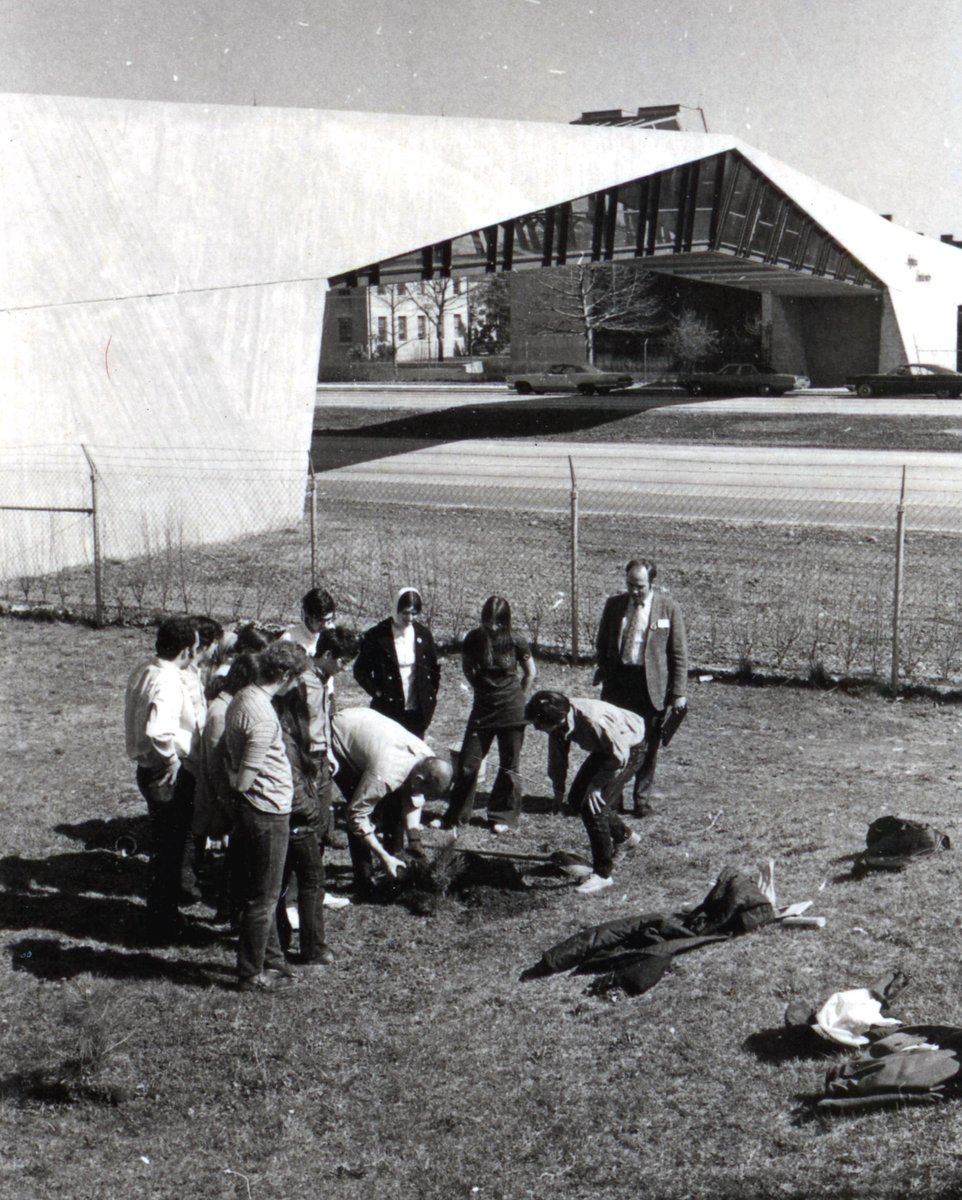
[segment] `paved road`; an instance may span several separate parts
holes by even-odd
[[[941,400],[934,398],[885,398],[861,399],[843,389],[812,390],[777,398],[744,397],[693,400],[678,393],[649,391],[637,389],[608,397],[576,398],[562,395],[516,399],[503,384],[467,385],[379,385],[328,384],[317,387],[317,424],[322,426],[324,406],[372,409],[397,409],[432,411],[469,406],[499,405],[517,408],[543,408],[547,406],[577,406],[580,410],[617,411],[640,411],[667,406],[682,405],[698,410],[756,415],[779,413],[820,413],[859,416],[943,416],[953,419],[962,418],[962,400]]]
[[[566,512],[569,502],[569,455],[576,468],[581,511],[586,514],[610,513],[891,529],[894,525],[904,465],[906,472],[906,510],[908,528],[962,532],[962,455],[750,447],[685,446],[654,444],[574,443],[484,440],[447,443],[329,471],[318,476],[319,497],[329,503],[341,497],[452,507],[460,505],[545,512]]]

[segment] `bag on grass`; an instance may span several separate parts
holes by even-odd
[[[923,822],[901,817],[888,815],[879,818],[872,822],[866,834],[866,850],[857,855],[855,861],[856,869],[900,870],[916,859],[929,856],[943,849],[951,849],[951,844],[948,835]]]
[[[905,1028],[874,1041],[852,1058],[831,1068],[826,1075],[825,1096],[818,1101],[817,1108],[823,1110],[867,1109],[895,1105],[937,1103],[962,1096],[962,1028],[951,1026],[921,1025]]]

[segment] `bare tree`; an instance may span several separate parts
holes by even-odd
[[[585,264],[543,270],[532,276],[531,303],[524,320],[532,332],[581,335],[584,340],[586,361],[594,365],[596,334],[600,331],[642,334],[660,325],[661,302],[656,293],[652,274],[636,264]]]
[[[720,342],[719,334],[710,327],[707,320],[690,309],[683,309],[669,329],[663,340],[664,347],[681,369],[689,371],[709,356],[717,352]]]
[[[498,354],[506,348],[510,340],[511,307],[510,303],[509,276],[505,274],[492,274],[466,284],[469,288],[468,353],[481,354]]]
[[[437,343],[437,358],[439,362],[444,361],[444,316],[448,304],[455,294],[452,281],[449,277],[438,277],[408,286],[407,293],[409,298],[434,329]]]

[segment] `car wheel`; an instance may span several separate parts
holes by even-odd
[[[587,384],[583,384],[578,386],[578,391],[582,396],[589,397],[595,395],[595,389],[593,385]]]
[[[690,384],[687,388],[688,396],[696,397],[704,394],[704,389],[702,385],[698,384]]]
[[[942,399],[949,398],[953,394],[947,389],[939,389],[934,392],[936,397]]]
[[[597,393],[602,396],[606,396],[610,394],[611,388],[598,388]]]
[[[783,389],[770,389],[770,394],[775,397],[783,397],[787,392]]]
[[[515,383],[515,390],[518,395],[528,395],[532,393],[532,389],[531,384],[525,381]]]
[[[856,390],[859,397],[864,398],[868,398],[874,396],[875,394],[874,388],[868,383],[863,383],[858,385]]]

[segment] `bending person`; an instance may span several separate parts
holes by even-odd
[[[615,854],[621,846],[637,846],[640,840],[614,811],[614,805],[625,783],[638,769],[647,751],[645,723],[638,715],[604,702],[592,699],[570,698],[557,691],[538,691],[528,702],[524,714],[537,729],[549,734],[548,770],[557,800],[564,792],[567,779],[570,744],[574,744],[589,753],[575,776],[568,798],[569,807],[581,815],[588,835],[592,856],[592,875],[575,889],[583,895],[595,894],[612,886],[612,867]]]
[[[420,855],[420,819],[424,798],[438,798],[446,792],[453,776],[450,764],[436,757],[428,746],[396,722],[371,709],[357,708],[341,710],[331,719],[332,745],[338,768],[335,778],[347,802],[348,840],[357,891],[361,898],[370,897],[374,890],[375,856],[394,879],[405,864],[398,856],[403,850],[406,834],[411,854]]]

